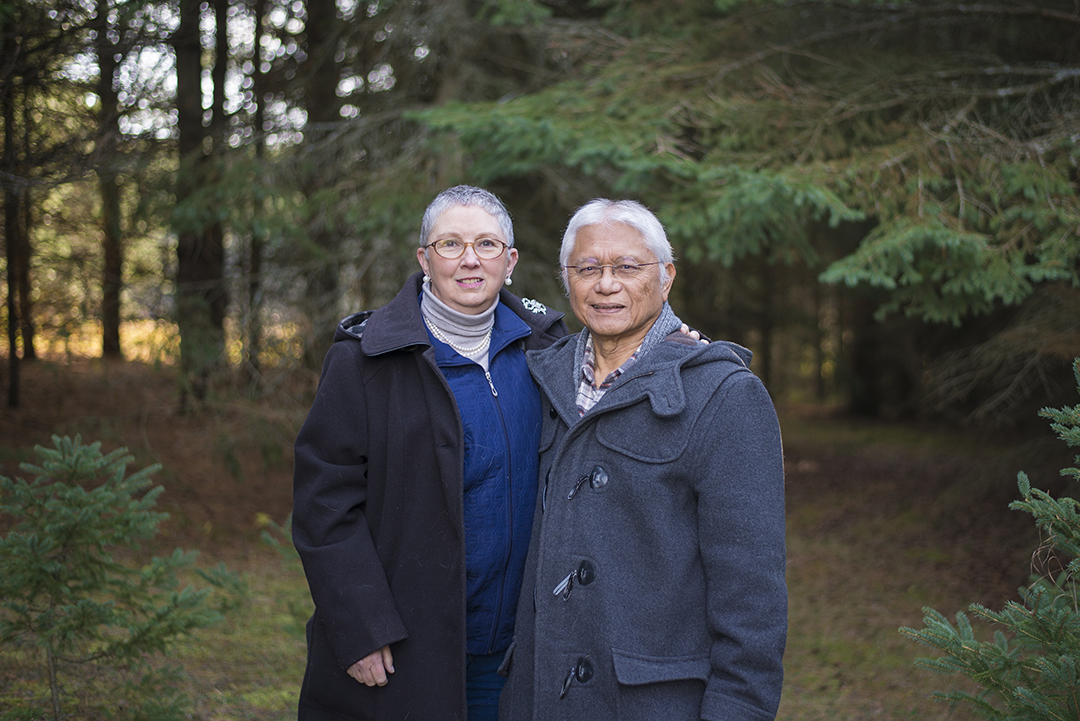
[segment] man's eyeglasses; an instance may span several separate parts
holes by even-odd
[[[637,278],[648,266],[659,265],[659,261],[650,263],[634,264],[627,263],[612,265],[597,265],[563,266],[567,270],[572,271],[580,280],[595,280],[601,277],[605,268],[611,269],[613,276],[617,279],[626,281]]]
[[[506,243],[495,239],[484,238],[473,241],[465,241],[455,238],[442,238],[422,247],[427,248],[433,248],[437,254],[446,259],[456,259],[461,257],[465,251],[466,246],[472,246],[473,250],[477,257],[486,260],[490,260],[500,257],[508,247]]]

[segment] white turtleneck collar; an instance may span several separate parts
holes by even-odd
[[[432,293],[429,281],[422,285],[421,312],[433,335],[460,354],[481,365],[487,371],[490,336],[494,322],[494,314],[499,302],[498,295],[489,308],[478,314],[465,314],[451,308]]]

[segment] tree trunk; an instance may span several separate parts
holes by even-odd
[[[876,306],[868,299],[860,295],[852,299],[849,307],[850,315],[847,327],[851,332],[852,340],[849,346],[848,370],[846,374],[851,412],[859,416],[874,417],[879,415],[881,407],[881,398],[878,380],[878,353],[880,327],[873,317]]]
[[[812,311],[814,324],[812,330],[814,366],[814,390],[815,398],[819,403],[823,403],[827,396],[824,367],[827,359],[827,354],[825,346],[827,339],[825,324],[826,305],[825,300],[825,291],[820,283],[811,278],[813,307]]]
[[[197,401],[205,397],[210,373],[223,360],[223,332],[219,312],[223,271],[223,257],[206,222],[195,213],[189,212],[177,226],[177,319],[181,337],[182,405],[186,407],[189,392]],[[201,86],[202,61],[199,28],[200,0],[180,0],[180,23],[173,40],[177,72],[178,147],[180,162],[176,186],[176,205],[186,203],[205,181],[205,159],[204,144],[206,133],[202,123]]]
[[[16,175],[14,151],[15,146],[14,107],[14,83],[4,83],[0,88],[0,101],[4,124],[4,151],[2,164],[9,181],[4,184],[5,239],[7,268],[8,356],[9,381],[7,403],[9,407],[19,407],[19,355],[18,348],[19,318],[17,273],[15,269],[19,266],[18,258],[19,214],[19,195],[13,185]],[[18,56],[18,45],[10,38],[6,24],[0,16],[0,35],[5,63],[11,65]]]
[[[117,47],[109,40],[108,21],[109,2],[97,0],[97,52],[99,68],[98,95],[101,103],[98,120],[98,135],[100,162],[98,168],[99,185],[102,205],[103,255],[104,262],[102,281],[102,356],[108,358],[122,358],[120,338],[120,302],[123,260],[121,221],[120,190],[114,167],[115,139],[117,135],[118,99],[113,83],[117,64],[115,58]]]
[[[261,277],[264,240],[261,222],[251,224],[248,266],[246,332],[246,359],[253,380],[260,375],[260,355],[262,340],[261,311]],[[255,109],[254,118],[256,166],[261,170],[265,152],[264,124],[265,116],[265,75],[262,70],[261,45],[266,5],[266,0],[255,0],[253,9],[255,26],[253,69],[253,90],[255,98]],[[259,219],[263,213],[262,202],[257,194],[253,199],[255,220]]]
[[[18,215],[15,240],[17,247],[16,286],[18,290],[19,318],[19,332],[22,342],[22,360],[31,362],[37,358],[35,344],[35,327],[33,321],[33,304],[30,279],[30,260],[31,256],[30,231],[32,224],[29,188],[23,188],[17,201]],[[29,157],[28,153],[24,152],[23,158]]]
[[[99,171],[99,180],[102,205],[103,248],[102,307],[102,356],[108,358],[122,358],[120,331],[123,254],[121,237],[120,204],[120,187],[113,173]]]
[[[15,286],[18,290],[19,324],[19,333],[22,343],[22,361],[31,361],[37,358],[35,346],[35,329],[33,323],[33,305],[30,278],[30,230],[32,226],[29,183],[23,183],[17,192],[18,196],[16,203],[16,229],[13,239],[17,261],[15,269]],[[12,154],[12,179],[26,177],[28,173],[26,166],[33,154],[31,128],[35,125],[32,115],[35,110],[31,106],[30,95],[31,89],[25,86],[20,98],[22,109],[22,157]]]
[[[762,257],[759,264],[759,269],[761,282],[760,311],[758,326],[760,336],[760,347],[755,353],[754,359],[756,363],[755,372],[767,388],[775,394],[776,390],[772,386],[774,357],[773,344],[776,321],[775,314],[775,300],[776,284],[775,280],[776,268],[767,258]]]
[[[307,41],[308,67],[305,80],[305,100],[308,117],[308,127],[305,134],[309,142],[318,144],[327,133],[329,124],[340,122],[340,101],[336,92],[339,79],[339,65],[335,58],[336,48],[340,35],[340,21],[335,0],[308,0]],[[307,314],[312,325],[312,335],[305,348],[304,365],[315,370],[320,367],[329,343],[314,340],[329,337],[329,333],[339,318],[340,281],[338,273],[339,261],[337,257],[339,237],[335,229],[320,224],[310,229],[311,240],[316,249],[309,273],[305,302]],[[308,202],[326,202],[314,200],[322,189],[336,181],[327,175],[328,166],[309,168]],[[311,217],[322,218],[331,216],[317,211]]]

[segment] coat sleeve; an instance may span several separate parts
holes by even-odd
[[[783,678],[782,659],[786,641],[787,607],[783,463],[780,430],[771,399],[759,379],[747,371],[728,377],[708,406],[713,412],[703,414],[697,441],[716,451],[704,455],[704,471],[698,477],[698,514],[700,551],[706,576],[708,621],[711,638],[711,672],[702,704],[701,719],[774,719],[779,703]]]
[[[366,440],[368,433],[359,342],[345,341],[335,343],[327,354],[315,400],[297,437],[295,448],[293,519],[293,541],[300,556],[316,608],[314,621],[323,623],[338,662],[343,669],[385,645],[408,637],[399,615],[365,515],[369,485],[381,481],[368,477]]]

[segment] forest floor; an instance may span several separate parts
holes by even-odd
[[[1017,494],[1016,472],[1027,471],[1034,485],[1062,493],[1058,470],[1071,462],[1071,453],[1051,432],[986,434],[927,424],[868,422],[833,416],[814,408],[781,408],[787,485],[790,627],[781,720],[973,718],[927,698],[930,691],[952,688],[958,681],[915,668],[913,660],[930,652],[898,634],[899,626],[921,627],[922,607],[930,606],[950,617],[975,602],[997,609],[1028,581],[1039,539],[1029,516],[1007,509]],[[124,446],[137,458],[131,470],[160,462],[155,482],[166,487],[158,506],[170,514],[156,545],[161,553],[178,546],[199,551],[201,567],[223,563],[245,574],[251,589],[244,609],[183,645],[175,655],[188,674],[195,719],[292,719],[303,669],[304,642],[297,626],[309,603],[299,565],[259,537],[264,528],[285,522],[291,507],[292,440],[305,414],[313,378],[255,401],[227,391],[195,412],[180,414],[175,376],[170,369],[135,363],[78,360],[21,364],[20,407],[0,409],[0,476],[19,476],[18,463],[33,460],[34,444],[50,446],[53,433],[101,442],[105,451]],[[17,683],[30,686],[41,680],[0,649],[0,686]]]

